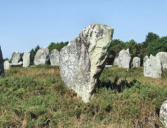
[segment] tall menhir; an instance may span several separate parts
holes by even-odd
[[[72,89],[81,97],[84,102],[89,102],[89,101],[93,94],[95,89],[99,82],[99,78],[101,73],[102,72],[105,65],[105,61],[107,57],[108,53],[109,46],[110,46],[113,34],[113,29],[110,27],[106,25],[100,24],[92,24],[94,25],[90,25],[83,30],[79,35],[77,38],[72,41],[60,51],[60,56],[59,60],[61,77],[65,84],[67,86],[71,89]]]

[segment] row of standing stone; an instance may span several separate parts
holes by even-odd
[[[167,52],[160,52],[156,54],[156,56],[151,55],[149,56],[145,56],[143,60],[144,72],[144,76],[147,77],[156,78],[160,78],[164,69],[165,71],[167,68]],[[119,52],[119,56],[114,59],[114,63],[113,64],[119,67],[128,69],[132,67],[133,68],[137,68],[141,66],[141,59],[139,57],[135,57],[132,59],[131,55],[130,57],[129,49],[125,50],[124,49]]]
[[[149,77],[156,78],[160,78],[163,70],[167,69],[167,52],[160,52],[155,56],[150,55],[150,57],[146,56],[145,56],[143,60],[144,72],[144,76]],[[59,66],[59,51],[55,49],[50,52],[50,54],[48,48],[42,48],[37,51],[37,52],[34,59],[34,65],[41,65],[49,63],[49,60],[52,66]],[[130,57],[129,49],[125,50],[124,49],[119,52],[119,56],[115,58],[114,63],[114,65],[117,65],[118,67],[125,68],[129,69],[130,67],[137,68],[141,66],[141,60],[139,57],[135,57],[132,59],[131,55]],[[12,55],[11,61],[11,65],[7,59],[4,63],[4,69],[6,70],[10,69],[10,66],[16,67],[18,66],[29,67],[30,65],[30,54],[29,52],[25,52],[21,59],[21,53],[17,52],[14,52]],[[20,61],[21,60],[23,61]]]
[[[34,65],[43,65],[49,63],[49,60],[52,66],[58,66],[59,64],[59,51],[55,49],[53,50],[49,53],[49,52],[48,48],[42,48],[38,50],[34,58]],[[11,68],[9,67],[29,67],[30,65],[30,54],[29,52],[25,52],[21,58],[21,53],[17,52],[14,52],[12,55],[11,60],[11,64],[8,60],[4,61],[4,69],[7,70]]]

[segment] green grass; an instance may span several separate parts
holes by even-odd
[[[71,90],[65,87],[65,86],[61,80],[58,67],[42,66],[37,67],[33,67],[24,69],[22,68],[13,68],[9,71],[6,72],[6,77],[0,79],[0,127],[5,128],[114,128],[125,127],[129,128],[134,127],[139,128],[143,126],[147,128],[151,128],[152,124],[160,127],[162,126],[159,120],[158,115],[159,110],[161,105],[163,101],[167,99],[167,89],[165,86],[166,76],[163,76],[163,78],[157,80],[164,82],[162,86],[158,85],[154,85],[151,83],[156,83],[157,79],[143,78],[142,73],[142,68],[137,69],[135,70],[133,69],[128,72],[125,70],[115,67],[110,68],[106,68],[103,72],[101,76],[101,86],[98,87],[95,94],[90,102],[91,103],[84,104],[78,96]],[[144,83],[141,82],[145,79]]]

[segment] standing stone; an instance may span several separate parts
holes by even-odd
[[[167,69],[167,52],[159,52],[158,54],[157,52],[156,58],[157,56],[160,60],[162,67],[162,69],[165,69],[163,70]]]
[[[29,52],[25,52],[23,55],[23,67],[28,67],[30,64],[30,53]]]
[[[160,120],[165,127],[167,128],[167,99],[162,105],[160,109],[160,114],[159,112],[160,118]]]
[[[115,57],[113,64],[114,66],[118,66],[118,57]]]
[[[5,70],[9,70],[10,68],[10,64],[8,60],[4,61],[4,68]]]
[[[129,49],[125,50],[124,49],[119,52],[118,61],[118,66],[122,68],[126,68],[129,69],[130,67],[131,55],[130,57]]]
[[[111,68],[113,66],[111,65],[105,65],[105,68]]]
[[[146,61],[148,61],[146,60],[150,58],[148,56],[147,57],[146,55],[143,59],[143,66],[144,66]]]
[[[0,46],[0,76],[4,76],[5,75],[4,70],[3,60],[3,56],[2,51]]]
[[[21,54],[18,52],[14,52],[12,55],[11,62],[12,60],[12,65],[16,65],[20,63],[19,62],[21,58]]]
[[[162,69],[161,64],[161,63],[159,59],[159,58],[156,57],[151,55],[150,58],[148,58],[144,64],[144,76],[149,77],[156,78],[160,78],[162,73],[161,67]]]
[[[52,50],[49,56],[50,58],[50,62],[52,66],[59,66],[59,58],[60,54],[58,50],[57,49],[53,49],[55,50]]]
[[[48,63],[49,59],[49,52],[48,48],[42,48],[38,50],[35,56],[34,60],[34,64],[37,65],[43,65]]]
[[[143,60],[143,67],[145,63],[149,57],[147,56],[145,56]]]
[[[113,34],[113,29],[110,27],[106,25],[98,24],[93,24],[95,25],[90,25],[84,29],[76,39],[72,41],[60,51],[60,71],[62,79],[67,86],[75,91],[78,95],[82,97],[83,102],[88,102],[93,94],[94,91],[97,84],[98,84],[100,75],[105,66],[105,61],[107,57],[108,53],[108,51]]]
[[[134,57],[133,59],[132,66],[133,68],[137,68],[140,67],[141,62],[139,57]]]

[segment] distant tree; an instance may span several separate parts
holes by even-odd
[[[37,52],[40,48],[39,44],[38,46],[37,44],[36,48],[31,50],[30,53],[30,64],[33,65],[34,63],[34,59]]]
[[[59,51],[65,46],[69,43],[67,42],[60,42],[54,43],[56,42],[51,42],[49,46],[48,47],[49,51],[53,51],[51,50],[56,49]]]
[[[148,55],[153,54],[151,55],[155,55],[159,52],[167,52],[167,36],[165,37],[164,37],[154,40],[148,44],[148,46],[146,50],[146,54]]]
[[[25,53],[20,53],[20,60],[18,61],[23,61],[23,54]]]
[[[140,47],[141,49],[140,44],[133,40],[129,40],[131,41],[125,43],[126,45],[126,49],[130,48],[129,49],[130,53],[132,57],[139,56],[140,56]]]
[[[8,61],[10,60],[8,58],[4,58],[3,61],[9,60]]]
[[[153,41],[154,40],[159,39],[159,36],[156,34],[152,32],[149,32],[147,35],[144,43],[145,47],[147,47],[149,43]]]

